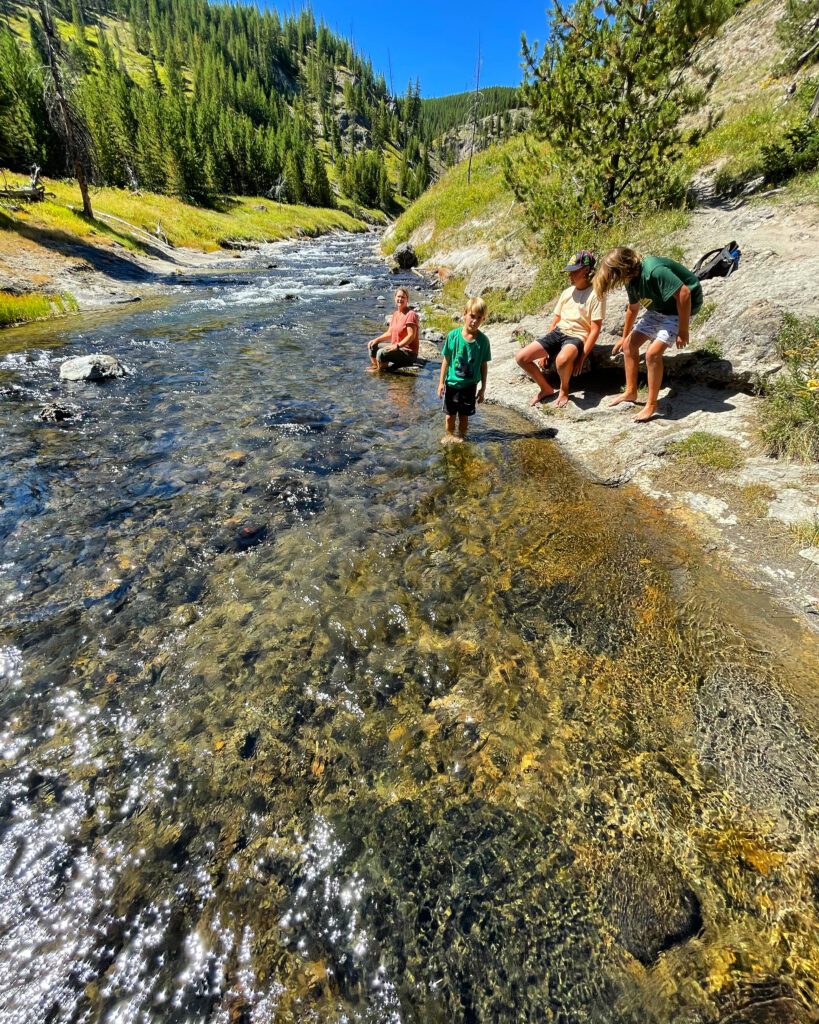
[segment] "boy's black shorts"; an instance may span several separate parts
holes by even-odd
[[[474,415],[476,410],[476,403],[477,383],[458,388],[445,384],[444,405],[445,410],[448,415],[460,415],[466,417]]]
[[[564,347],[568,344],[575,346],[580,354],[584,349],[584,344],[583,340],[569,335],[557,328],[556,328],[537,340],[549,356],[552,362]]]

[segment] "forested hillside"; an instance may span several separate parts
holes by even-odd
[[[467,146],[473,146],[476,152],[486,149],[489,145],[508,139],[525,125],[526,117],[519,88],[494,86],[421,101],[421,136],[431,153],[447,166],[452,166],[463,157]]]
[[[368,207],[395,208],[396,193],[411,199],[423,191],[431,177],[426,149],[421,140],[421,105],[417,87],[394,99],[370,62],[307,10],[281,17],[275,10],[194,0],[50,0],[48,7],[3,0],[0,33],[0,164],[22,171],[35,161],[54,177],[72,170],[53,105],[54,84],[45,22],[50,8],[56,27],[57,60],[67,96],[76,117],[82,160],[95,183],[154,190],[207,203],[220,194],[265,195],[284,202],[331,206],[338,194]]]

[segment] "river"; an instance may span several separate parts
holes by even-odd
[[[442,447],[436,368],[376,379],[366,373],[365,339],[380,331],[394,285],[367,236],[282,244],[144,304],[6,332],[0,342],[0,603],[0,750],[0,1022],[180,1022],[601,1022],[807,1021],[819,998],[819,900],[815,650],[694,553],[642,499],[589,484],[529,422],[494,405],[480,408],[468,445]],[[60,360],[95,350],[117,355],[132,373],[102,385],[59,383]],[[74,403],[82,415],[59,426],[40,422],[37,410],[55,396]]]

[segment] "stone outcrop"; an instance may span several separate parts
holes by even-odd
[[[418,258],[413,247],[408,241],[398,246],[393,253],[393,259],[400,269],[405,270],[410,270],[418,265]]]

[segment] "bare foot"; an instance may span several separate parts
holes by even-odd
[[[639,423],[644,423],[651,420],[657,416],[657,412],[656,407],[652,408],[653,407],[646,406],[644,410],[639,415],[634,418],[634,422]]]
[[[551,397],[555,394],[555,390],[553,388],[548,391],[540,391],[538,395],[530,401],[530,406],[534,407],[541,403],[544,399]]]
[[[555,408],[562,408],[566,406],[569,400],[569,396],[561,391],[555,404]]]
[[[441,445],[447,445],[460,443],[464,440],[461,437],[456,435],[447,433],[441,439]]]
[[[629,395],[628,393],[624,393],[617,396],[608,403],[609,407],[614,407],[622,403],[626,403],[637,404],[637,395]]]

